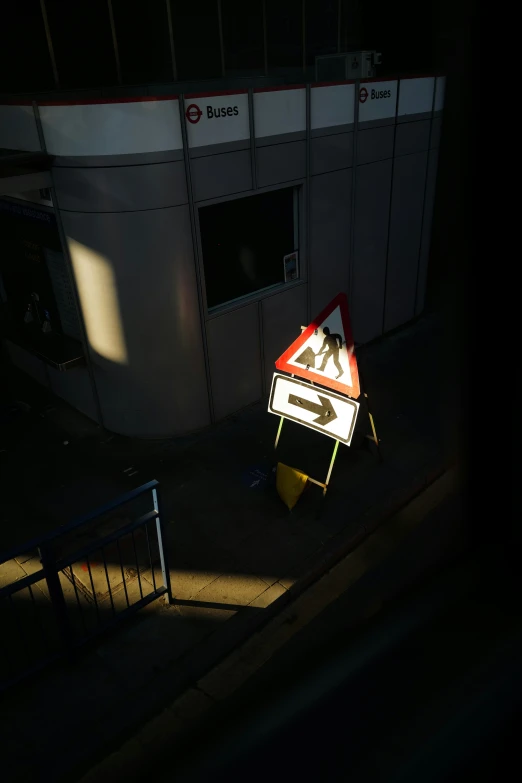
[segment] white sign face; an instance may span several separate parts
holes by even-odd
[[[374,82],[362,83],[359,88],[358,101],[359,99],[359,122],[362,122],[395,117],[396,109],[397,91],[398,81],[383,81],[381,82]]]
[[[311,129],[332,127],[340,125],[351,125],[354,121],[355,84],[344,84],[329,86],[312,86],[311,93]]]
[[[427,113],[431,113],[432,107],[434,84],[435,80],[433,76],[424,78],[400,79],[399,93],[398,116],[413,114]]]
[[[306,367],[322,375],[326,379],[339,380],[348,386],[353,386],[353,380],[351,375],[349,359],[340,308],[338,305],[331,313],[287,361],[288,365],[300,368]]]
[[[186,95],[185,100],[185,111],[188,142],[190,147],[204,146],[249,139],[250,135],[248,107],[248,95],[245,91],[240,93],[194,96]]]
[[[341,396],[301,380],[275,373],[273,379],[268,410],[275,415],[282,416],[322,433],[347,445],[351,443],[359,407],[359,403],[354,400]]]
[[[302,87],[294,89],[271,89],[263,90],[254,93],[254,121],[256,138],[268,137],[273,135],[284,134],[302,131],[306,130],[306,90]]]
[[[307,327],[301,327],[301,334],[275,362],[276,368],[280,371],[299,376],[311,382],[325,386],[355,399],[360,396],[360,387],[352,333],[348,310],[346,293],[340,292]]]

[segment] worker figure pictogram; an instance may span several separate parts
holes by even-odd
[[[276,368],[281,371],[304,378],[306,380],[334,390],[356,400],[360,393],[353,339],[349,317],[346,294],[342,293],[337,295],[307,327],[301,326],[301,334],[276,361]]]
[[[319,371],[324,372],[328,361],[331,357],[338,372],[337,379],[344,373],[343,369],[339,361],[339,352],[343,344],[342,336],[336,333],[330,335],[330,329],[325,325],[323,332],[325,336],[321,349],[316,355],[316,358],[324,354],[324,357],[321,366],[317,368]]]

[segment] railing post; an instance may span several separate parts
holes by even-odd
[[[57,624],[64,648],[68,655],[72,657],[72,634],[65,600],[58,573],[52,551],[52,544],[45,544],[38,548],[40,558],[48,588],[52,606],[55,612]]]
[[[164,547],[165,531],[157,489],[155,487],[152,491],[154,509],[158,515],[156,518],[156,527],[163,581],[164,585],[167,589],[166,599],[167,603],[172,603],[173,599],[171,587],[170,574],[168,563],[168,558]]]

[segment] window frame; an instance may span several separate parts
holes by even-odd
[[[194,203],[196,235],[196,262],[201,292],[204,320],[207,321],[238,309],[246,305],[261,301],[282,292],[301,285],[306,285],[308,281],[308,254],[306,250],[306,212],[307,186],[306,177],[297,180],[245,191]],[[299,277],[296,281],[281,282],[209,308],[207,302],[207,297],[199,213],[200,208],[290,188],[294,188],[294,217],[297,208],[297,220],[299,272]],[[296,230],[294,221],[294,235]],[[281,265],[284,263],[281,257]]]

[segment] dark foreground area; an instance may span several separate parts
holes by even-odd
[[[483,577],[484,551],[460,560],[390,604],[355,633],[348,628],[350,613],[363,585],[347,592],[276,654],[222,710],[221,730],[210,745],[206,731],[198,733],[197,742],[186,749],[183,773],[170,772],[164,759],[161,780],[233,780],[248,776],[248,780],[285,780],[418,781],[495,780],[516,763],[517,727],[522,716],[522,626],[519,607],[509,597],[504,580],[497,591]],[[451,513],[450,503],[440,513]]]

